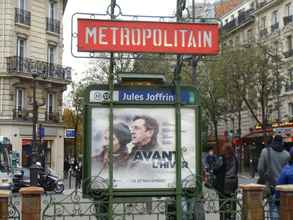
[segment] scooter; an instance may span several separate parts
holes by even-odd
[[[39,175],[39,179],[38,181],[40,186],[44,188],[45,191],[53,191],[56,193],[62,193],[64,190],[64,185],[62,181],[63,180],[60,180],[56,174],[54,174],[53,170],[49,168],[48,167],[45,171],[40,173]]]
[[[56,193],[62,193],[64,190],[64,185],[63,183],[54,172],[52,169],[49,168],[44,171],[39,171],[38,180],[38,184],[39,186],[44,188],[45,191],[53,191]],[[24,173],[22,169],[14,174],[13,181],[13,186],[12,188],[13,192],[18,192],[20,188],[24,187],[28,187],[31,186],[30,181],[29,179],[24,177]]]

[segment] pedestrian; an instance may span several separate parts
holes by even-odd
[[[219,198],[220,220],[234,220],[236,216],[236,191],[238,187],[238,162],[233,148],[230,143],[224,143],[222,150],[223,151],[219,156],[217,160],[222,160],[221,166],[217,166],[214,172],[216,176],[216,181],[215,188],[217,191]]]
[[[293,184],[293,147],[291,147],[289,152],[290,156],[290,158],[287,164],[282,168],[281,173],[277,181],[277,185],[280,185]],[[279,200],[280,196],[278,192],[276,192],[276,200],[277,200],[276,204],[279,205]]]
[[[267,185],[268,191],[269,210],[270,218],[273,219],[279,219],[279,215],[277,209],[275,201],[274,193],[274,189],[277,182],[277,180],[281,173],[282,168],[285,166],[288,161],[290,156],[288,152],[284,148],[283,139],[281,135],[276,135],[268,146],[262,150],[259,160],[258,165],[258,172],[260,177],[258,183]]]
[[[70,165],[68,157],[65,157],[64,164],[64,178],[66,179],[68,177],[68,173],[70,168]]]

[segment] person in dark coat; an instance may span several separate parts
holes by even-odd
[[[225,143],[223,147],[223,152],[218,158],[217,164],[221,164],[214,170],[216,177],[215,189],[217,190],[219,198],[220,220],[234,220],[236,212],[236,191],[238,187],[238,162],[232,146],[230,143]]]

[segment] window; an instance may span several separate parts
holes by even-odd
[[[266,17],[265,16],[261,18],[260,22],[260,26],[261,30],[265,29],[266,27]]]
[[[24,65],[25,50],[26,44],[26,39],[19,37],[17,39],[16,51],[17,63],[17,71],[23,71]]]
[[[54,64],[55,62],[55,55],[56,47],[54,46],[49,45],[48,48],[47,62],[50,64]]]
[[[271,24],[274,25],[278,23],[278,11],[276,10],[274,11],[273,11],[272,15],[272,19]]]
[[[291,119],[293,116],[293,103],[288,103],[288,114]]]
[[[48,10],[48,18],[53,20],[54,18],[55,20],[55,2],[53,1],[49,1]]]
[[[248,29],[250,30],[247,30],[247,39],[248,41],[252,41],[253,40],[253,36],[252,29]]]
[[[50,113],[48,114],[53,113],[54,107],[54,95],[50,93],[48,95],[47,108],[47,112]]]
[[[17,2],[17,6],[19,9],[26,10],[27,7],[26,0],[18,0]]]
[[[22,88],[17,88],[16,91],[16,112],[22,112],[23,108],[24,98],[24,92]]]
[[[48,50],[47,59],[49,70],[49,76],[51,76],[52,77],[54,73],[54,67],[55,59],[55,55],[56,47],[51,45],[48,45]]]
[[[292,36],[290,35],[288,36],[287,37],[287,41],[286,39],[287,45],[287,50],[289,53],[292,49]]]
[[[17,39],[17,47],[16,56],[22,58],[26,57],[25,56],[25,45],[26,39],[19,37]]]
[[[292,6],[291,5],[293,4],[289,3],[285,5],[285,16],[291,16],[292,14]]]

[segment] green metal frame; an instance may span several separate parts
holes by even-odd
[[[194,104],[186,105],[176,102],[172,104],[164,104],[160,103],[156,104],[151,104],[143,103],[139,104],[135,103],[113,103],[112,97],[109,103],[89,103],[89,93],[93,90],[106,90],[110,87],[106,85],[98,85],[96,86],[90,86],[87,91],[87,102],[85,108],[85,138],[84,142],[85,146],[84,157],[84,179],[89,179],[91,175],[91,166],[90,161],[92,143],[91,142],[91,123],[92,117],[91,113],[93,108],[109,108],[109,118],[110,140],[110,153],[112,150],[113,140],[111,140],[113,129],[113,108],[134,108],[140,107],[141,108],[172,108],[174,109],[176,125],[176,149],[176,159],[176,188],[173,189],[167,188],[136,189],[113,189],[113,185],[112,154],[110,154],[109,174],[110,184],[108,189],[102,190],[105,195],[109,196],[109,203],[111,203],[110,198],[116,197],[147,196],[182,196],[181,165],[181,132],[179,132],[182,128],[178,126],[178,121],[181,125],[181,108],[190,108],[195,110],[195,122],[196,159],[195,170],[197,178],[200,178],[201,166],[201,156],[200,133],[200,109],[198,91],[194,88],[190,86],[185,86],[179,87],[192,91],[195,99]],[[128,86],[116,86],[112,88],[111,94],[113,94],[113,89],[117,90],[126,88],[137,89],[146,88],[150,89],[173,88],[165,85],[163,86],[136,87]],[[84,196],[91,196],[90,189],[86,187],[87,181],[83,186],[83,192]],[[201,181],[196,180],[196,189],[188,189],[188,192],[196,192],[200,191],[201,184],[197,183]],[[181,199],[176,198],[176,201],[180,201]]]

